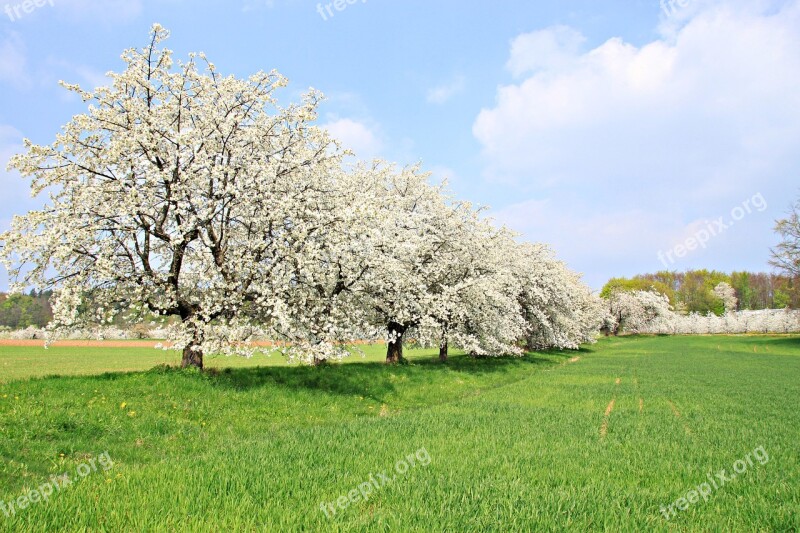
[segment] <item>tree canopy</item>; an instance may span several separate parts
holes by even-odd
[[[49,146],[25,140],[25,152],[12,158],[9,166],[30,179],[33,193],[49,192],[50,200],[43,209],[15,217],[11,230],[1,235],[2,259],[12,273],[17,291],[29,286],[54,291],[51,337],[78,328],[88,320],[110,324],[122,314],[128,323],[170,316],[169,343],[183,352],[182,365],[202,367],[204,353],[249,355],[278,348],[297,360],[317,362],[349,355],[347,344],[355,340],[387,340],[387,361],[401,361],[404,338],[438,346],[444,359],[451,344],[477,355],[521,354],[523,342],[530,347],[574,348],[592,339],[606,313],[600,300],[545,246],[517,242],[517,235],[486,220],[480,209],[451,197],[445,184],[436,184],[417,166],[402,168],[380,161],[345,164],[346,150],[315,122],[322,95],[312,89],[296,104],[280,107],[275,93],[288,82],[277,72],[259,72],[244,80],[222,75],[203,54],[190,54],[186,62],[174,61],[170,50],[161,46],[169,32],[155,24],[147,47],[124,51],[125,71],[110,74],[111,85],[88,91],[76,85],[63,84],[89,104],[87,113],[75,116]],[[268,348],[253,341],[261,337],[278,344]]]

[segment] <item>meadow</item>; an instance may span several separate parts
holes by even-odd
[[[742,530],[797,531],[800,527],[800,337],[794,336],[610,337],[577,352],[545,352],[520,358],[476,359],[458,354],[441,364],[432,350],[411,350],[408,365],[382,365],[383,346],[366,347],[367,356],[316,368],[286,365],[280,358],[208,359],[209,372],[181,371],[164,365],[178,362],[178,354],[139,348],[0,348],[0,501],[7,505],[40,488],[54,475],[68,474],[73,482],[7,516],[0,508],[0,531],[488,531],[589,530],[638,531]]]

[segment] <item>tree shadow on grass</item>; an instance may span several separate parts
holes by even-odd
[[[776,347],[791,349],[800,349],[800,335],[785,335],[787,336],[764,339],[763,338],[763,342]]]
[[[500,373],[517,374],[521,379],[537,369],[555,365],[578,354],[592,353],[588,348],[572,352],[554,351],[528,354],[524,357],[501,357],[475,358],[464,355],[454,355],[445,362],[435,359],[415,359],[406,364],[390,366],[380,362],[355,362],[347,364],[328,364],[316,367],[310,366],[230,368],[203,374],[203,379],[208,379],[214,386],[239,391],[246,391],[264,387],[276,386],[291,390],[304,389],[339,395],[359,395],[379,402],[396,393],[398,387],[407,387],[423,386],[440,380],[448,373],[454,378],[464,375],[482,377]]]

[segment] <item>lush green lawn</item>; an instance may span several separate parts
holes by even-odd
[[[93,375],[106,372],[127,372],[148,370],[158,365],[175,365],[180,362],[180,355],[175,351],[147,348],[61,347],[55,346],[45,350],[41,347],[13,347],[0,345],[0,383],[32,377],[42,377],[56,375]],[[220,356],[214,357],[206,357],[205,363],[208,368],[249,368],[263,366],[287,366],[286,359],[278,354],[256,356],[250,359]],[[354,356],[343,360],[347,363],[368,362],[379,362],[385,359],[385,346],[372,345],[360,347],[353,351]],[[423,350],[409,350],[407,356],[413,360],[420,357],[428,357],[429,353]]]
[[[227,531],[374,531],[683,530],[760,530],[797,531],[800,525],[800,337],[663,337],[608,339],[582,352],[542,354],[521,359],[477,360],[456,356],[446,366],[435,361],[433,352],[416,353],[413,364],[390,368],[371,361],[317,368],[280,366],[238,367],[213,375],[157,369],[148,372],[12,381],[0,384],[0,498],[5,504],[48,482],[49,476],[65,473],[75,482],[8,518],[0,511],[0,531]],[[125,349],[104,354],[88,349],[66,349],[62,355],[52,350],[31,374],[67,373],[144,368],[166,359],[149,360],[149,351]],[[1,348],[2,382],[25,374],[18,360],[42,356],[25,349]],[[744,464],[744,471],[692,505],[680,500],[724,468],[728,477]],[[346,501],[361,486],[369,500]],[[671,505],[674,516],[667,520],[659,508]],[[67,367],[78,352],[81,368]],[[381,357],[377,346],[370,359]]]

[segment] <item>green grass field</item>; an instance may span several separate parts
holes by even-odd
[[[281,359],[213,360],[212,367],[234,367],[207,374],[148,367],[177,360],[177,355],[140,349],[0,348],[0,500],[7,504],[46,484],[52,475],[68,474],[73,483],[7,517],[0,508],[0,531],[501,531],[570,530],[654,531],[798,531],[800,520],[800,337],[651,337],[608,339],[579,352],[536,354],[520,359],[475,360],[461,355],[442,365],[431,351],[414,351],[411,364],[388,368],[380,363],[381,347],[371,347],[369,358],[318,368],[281,365]],[[724,468],[729,480],[712,488],[708,479]],[[689,492],[705,484],[710,488],[703,498]],[[62,377],[24,379],[51,373]]]
[[[107,372],[125,372],[149,370],[158,365],[177,365],[180,361],[179,352],[144,348],[131,348],[119,347],[111,349],[100,347],[51,347],[46,350],[40,347],[12,347],[0,345],[0,383],[33,377],[43,377],[55,375],[94,375]],[[205,367],[218,369],[227,368],[249,368],[263,366],[288,366],[285,358],[276,354],[249,359],[221,356],[205,358]],[[362,346],[357,350],[353,350],[354,356],[343,360],[344,363],[379,362],[385,360],[385,346]],[[429,352],[422,350],[409,350],[408,355],[409,359],[425,358],[429,356]]]

